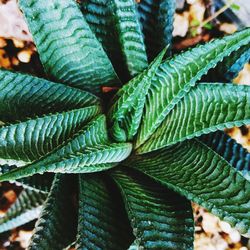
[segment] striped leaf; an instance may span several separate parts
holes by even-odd
[[[222,130],[226,128],[230,128],[234,126],[240,126],[246,124],[250,124],[250,87],[248,86],[227,84],[200,84],[192,89],[175,107],[170,113],[148,141],[138,149],[138,153],[143,153],[148,152],[189,139],[218,130]]]
[[[113,167],[130,155],[133,146],[129,143],[112,143],[108,141],[107,136],[106,120],[104,116],[100,116],[88,125],[77,135],[73,139],[68,141],[65,145],[60,148],[55,150],[41,159],[28,165],[13,170],[0,176],[0,181],[7,181],[14,180],[36,174],[42,174],[46,172],[73,173],[85,173],[102,171]]]
[[[177,192],[196,203],[202,206],[223,220],[229,223],[243,234],[248,234],[250,237],[250,182],[248,181],[225,160],[210,148],[195,139],[193,139],[167,148],[146,154],[137,156],[125,165],[131,166],[153,178],[169,188]]]
[[[41,0],[19,0],[20,7],[23,11],[30,30],[32,34],[42,62],[47,73],[54,79],[71,86],[97,93],[100,92],[100,87],[120,83],[111,63],[100,44],[91,30],[74,0],[52,0],[48,2]]]
[[[239,50],[234,52],[228,57],[227,57],[214,68],[209,71],[208,74],[205,79],[211,81],[230,82],[235,78],[237,77],[239,72],[243,69],[244,65],[250,61],[250,45],[248,44],[239,49]]]
[[[112,136],[115,140],[120,142],[131,141],[136,133],[138,129],[140,124],[147,93],[154,75],[161,62],[166,51],[166,49],[164,49],[155,60],[149,67],[149,68],[134,78],[119,90],[115,96],[113,100],[114,103],[109,112],[109,121],[110,123]]]
[[[48,113],[60,112],[88,106],[100,104],[100,100],[92,94],[66,86],[62,84],[55,83],[39,78],[19,73],[14,73],[10,71],[0,69],[0,120],[5,121],[23,120],[26,117],[31,117]]]
[[[175,193],[164,188],[150,179],[131,171],[130,171],[121,168],[112,172],[112,176],[120,189],[126,206],[127,213],[131,223],[136,240],[135,242],[137,247],[136,249],[168,249],[177,250],[182,249],[189,250],[193,249],[193,238],[194,230],[192,209],[190,203],[184,198]]]
[[[72,191],[72,179],[69,178],[62,175],[57,175],[54,180],[51,191],[48,196],[45,203],[40,216],[36,224],[34,234],[32,235],[31,242],[28,248],[30,250],[60,250],[72,243],[76,234],[75,225],[75,218],[76,214],[73,208]]]
[[[250,153],[233,139],[225,133],[221,131],[216,131],[218,132],[210,133],[211,134],[201,136],[199,139],[208,146],[210,147],[221,156],[225,159],[234,167],[239,171],[241,171],[245,178],[249,179],[250,181]]]
[[[80,129],[91,119],[100,112],[100,106],[92,106],[90,107],[84,108],[62,113],[45,116],[40,118],[32,119],[20,123],[14,124],[0,128],[0,158],[5,159],[12,159],[30,162],[29,161],[35,160],[49,152],[56,147],[72,136]]]
[[[97,249],[108,250],[112,249],[117,250],[122,250],[127,249],[133,240],[131,229],[124,210],[122,207],[121,199],[114,190],[110,182],[104,179],[103,177],[95,175],[81,175],[79,179],[80,190],[79,199],[79,207],[78,230],[76,249]]]
[[[34,175],[27,178],[22,178],[16,181],[15,182],[16,185],[20,185],[27,189],[48,193],[50,190],[54,176],[54,174],[49,173],[45,173],[43,176],[39,175]]]
[[[12,229],[27,223],[37,218],[41,212],[42,206],[46,198],[47,194],[40,192],[32,190],[26,190],[24,189],[20,194],[15,202],[8,210],[4,217],[0,218],[0,232],[4,232]]]
[[[248,28],[221,39],[217,39],[204,45],[202,45],[177,55],[163,63],[159,68],[152,82],[147,98],[144,114],[142,119],[143,121],[138,136],[136,146],[137,148],[146,141],[163,121],[167,115],[186,93],[190,91],[191,87],[195,85],[197,81],[220,61],[227,56],[229,56],[233,51],[237,51],[240,47],[250,43],[250,28]]]
[[[137,17],[135,2],[134,0],[113,0],[109,2],[109,6],[113,20],[113,24],[117,35],[119,39],[119,44],[123,55],[123,59],[127,66],[129,73],[131,77],[135,76],[147,67],[147,57],[146,53],[139,21]]]
[[[142,30],[144,35],[144,38],[148,56],[150,61],[163,49],[167,46],[171,44],[173,27],[174,16],[175,10],[175,1],[169,0],[141,0],[138,4],[138,12],[142,26]],[[168,49],[170,52],[170,47]]]
[[[30,177],[12,181],[17,186],[21,186],[25,189],[33,191],[33,190],[39,192],[48,193],[51,187],[52,182],[54,177],[54,174],[50,173],[47,173],[43,175],[45,176],[38,175],[34,175]],[[13,165],[9,166],[11,165],[4,164],[6,165],[0,165],[0,173],[1,175],[9,172],[17,168],[17,166]]]
[[[147,66],[147,58],[139,21],[136,14],[135,1],[131,0],[124,1],[120,0],[90,0],[86,1],[80,0],[80,6],[86,20],[98,39],[102,44],[120,77],[125,81],[126,81],[137,74],[143,71]]]

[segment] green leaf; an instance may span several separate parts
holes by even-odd
[[[250,234],[250,183],[225,160],[210,148],[195,139],[192,139],[161,150],[142,155],[136,156],[126,163],[127,166],[131,166],[140,171],[153,178],[169,188],[175,191],[196,203],[202,206],[223,220],[229,223],[237,229],[243,234]]]
[[[124,210],[122,207],[121,198],[115,192],[110,180],[105,179],[101,176],[95,175],[81,175],[79,179],[80,188],[79,201],[78,233],[77,240],[76,249],[97,249],[108,250],[112,249],[121,250],[127,249],[133,240],[131,229]]]
[[[46,172],[73,173],[85,173],[102,171],[113,167],[130,155],[133,146],[129,143],[112,143],[108,141],[107,136],[106,120],[104,116],[101,116],[88,125],[77,135],[73,139],[68,141],[65,145],[60,148],[55,150],[41,159],[28,165],[13,170],[0,176],[0,181],[9,181],[25,177],[36,174],[41,174]]]
[[[237,11],[240,10],[240,6],[234,3],[230,5],[230,8]]]
[[[250,58],[250,45],[248,44],[239,49],[239,50],[233,52],[231,55],[227,57],[221,62],[213,69],[209,70],[208,74],[204,77],[205,81],[211,81],[228,82],[232,82],[233,79],[237,77],[239,73],[243,68],[245,64],[249,62]]]
[[[214,29],[213,28],[213,24],[209,22],[209,23],[204,24],[203,27],[208,30]]]
[[[136,6],[134,0],[129,0],[125,1],[121,0],[111,0],[108,5],[110,9],[113,20],[113,24],[117,35],[119,39],[120,45],[124,60],[128,68],[131,77],[133,77],[139,73],[140,73],[148,66],[147,61],[147,57],[141,29],[139,21],[137,17]]]
[[[141,0],[138,4],[138,11],[140,19],[142,25],[142,29],[144,36],[147,52],[150,61],[154,59],[160,51],[169,45],[171,45],[173,26],[174,17],[175,9],[175,1],[169,0]],[[168,55],[170,51],[170,46],[168,48]]]
[[[32,117],[52,112],[60,112],[88,106],[100,104],[100,100],[93,95],[84,91],[73,88],[60,84],[47,81],[47,80],[23,74],[0,69],[0,120],[5,121],[23,120],[26,117]]]
[[[31,242],[28,248],[30,250],[60,250],[68,245],[73,242],[76,234],[75,225],[75,218],[76,214],[73,208],[72,190],[73,190],[72,184],[72,180],[68,177],[61,175],[57,175],[54,180],[51,191],[48,196],[40,216],[37,222],[35,227],[35,231],[31,239]]]
[[[119,0],[92,0],[88,1],[80,0],[80,6],[83,13],[92,30],[105,49],[115,68],[121,78],[126,81],[142,71],[147,67],[147,58],[146,54],[139,22],[137,18],[134,0],[123,1]]]
[[[136,133],[138,129],[140,124],[147,93],[151,83],[153,77],[162,60],[165,53],[166,53],[166,49],[164,49],[150,66],[147,70],[138,75],[129,82],[118,91],[113,100],[114,103],[109,112],[109,120],[111,128],[111,132],[112,136],[115,140],[120,142],[131,141]]]
[[[119,83],[119,80],[114,70],[112,65],[100,44],[91,30],[74,0],[52,0],[48,2],[41,0],[19,0],[20,7],[23,11],[30,30],[32,34],[42,62],[45,69],[49,76],[56,80],[71,86],[97,93],[100,92],[100,87]]]
[[[241,51],[242,52],[240,56],[238,55],[237,57],[237,53],[233,53],[231,57],[227,59],[224,63],[224,67],[221,62],[219,69],[219,76],[221,76],[223,72],[224,74],[224,79],[228,81],[231,80],[231,81],[238,76],[239,73],[243,68],[245,64],[250,62],[250,46],[248,45],[249,46],[244,46]]]
[[[120,169],[112,171],[112,176],[120,189],[133,230],[136,240],[137,249],[170,249],[174,250],[185,249],[193,249],[193,238],[194,230],[192,209],[190,203],[184,198],[173,192],[168,190],[157,184],[145,176],[139,174],[131,171],[120,168]]]
[[[222,84],[201,84],[201,83],[191,90],[181,101],[176,104],[175,108],[171,111],[163,122],[147,142],[141,146],[138,150],[139,153],[143,153],[148,152],[189,139],[218,130],[222,130],[226,128],[231,128],[235,126],[240,126],[246,124],[250,124],[250,87],[242,85]]]
[[[192,20],[191,20],[190,24],[192,27],[195,26],[199,26],[201,24],[199,20],[198,19],[194,19]]]
[[[246,63],[249,63],[250,59],[250,45],[243,48],[245,49],[239,58],[232,63],[231,65],[228,63],[225,65],[228,66],[228,70],[226,71],[225,78],[227,79],[231,79],[231,80],[237,77],[239,73],[243,68]]]
[[[21,186],[26,189],[33,191],[33,190],[39,192],[48,193],[51,187],[52,182],[54,178],[54,174],[50,173],[45,173],[43,176],[39,175],[34,175],[30,177],[12,181],[12,182],[16,184],[14,185]],[[17,166],[13,165],[9,166],[11,165],[4,164],[6,165],[0,165],[0,173],[1,175],[9,172],[17,168]]]
[[[92,106],[90,107],[84,108],[62,113],[50,115],[7,126],[0,128],[0,158],[5,159],[11,159],[29,162],[30,161],[35,160],[49,152],[56,147],[72,136],[84,125],[91,119],[100,112],[100,106]]]
[[[162,122],[167,115],[186,93],[195,85],[197,81],[220,61],[227,56],[228,56],[234,51],[238,50],[240,47],[250,43],[250,28],[248,28],[221,39],[217,39],[204,45],[202,45],[177,55],[163,63],[158,69],[150,87],[142,120],[143,121],[138,135],[136,146],[137,148],[145,142],[153,133]]]
[[[45,173],[43,176],[39,175],[34,175],[30,177],[26,178],[19,179],[19,180],[14,182],[18,185],[20,185],[24,187],[24,188],[42,192],[47,193],[49,192],[51,187],[54,176],[54,174],[49,173]]]
[[[132,145],[128,143],[115,143],[107,145],[99,145],[91,147],[87,147],[78,152],[75,152],[74,155],[67,155],[62,158],[63,159],[52,161],[51,162],[50,155],[49,157],[42,160],[13,170],[0,176],[0,181],[9,181],[30,176],[36,174],[42,174],[46,172],[63,173],[89,173],[103,171],[107,169],[112,168],[125,159],[130,155],[132,149]],[[51,158],[53,158],[52,154]]]
[[[27,223],[37,218],[41,212],[42,206],[46,198],[47,194],[40,192],[32,190],[26,190],[24,189],[20,194],[14,204],[9,208],[7,212],[4,216],[0,218],[0,232],[4,232],[12,229]]]
[[[246,179],[250,180],[250,153],[233,139],[225,133],[221,131],[216,131],[218,132],[211,133],[207,135],[204,135],[199,138],[203,143],[210,147],[221,156],[226,160],[234,167],[243,174]]]

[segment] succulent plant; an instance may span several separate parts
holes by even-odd
[[[171,37],[175,0],[141,0],[138,4],[133,0],[87,0],[83,1],[65,0],[19,0],[20,7],[24,14],[38,51],[48,80],[29,75],[0,69],[0,154],[1,170],[0,181],[10,181],[22,186],[23,190],[17,200],[0,221],[0,232],[6,231],[39,217],[28,249],[69,249],[74,245],[76,249],[192,249],[194,229],[191,201],[202,206],[246,235],[250,236],[250,185],[249,180],[250,154],[225,133],[223,129],[250,124],[250,86],[232,84],[232,79],[249,59],[250,41],[250,27],[175,55],[171,54]],[[104,93],[105,88],[118,89],[111,98]]]

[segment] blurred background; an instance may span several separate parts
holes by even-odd
[[[174,53],[196,45],[198,43],[206,42],[214,38],[233,33],[237,30],[250,25],[250,0],[176,0],[176,10],[174,26],[174,43],[173,45]],[[15,0],[0,0],[0,67],[25,72],[43,77],[43,70],[29,31]],[[212,215],[202,208],[193,203],[195,222],[195,250],[226,250],[230,249],[239,250],[246,250],[250,249],[250,241],[242,236],[227,223],[221,221],[216,217]],[[30,239],[35,221],[31,223],[0,235],[0,250],[20,250],[26,248]],[[9,183],[0,183],[0,217],[3,216],[19,195],[21,188]],[[250,153],[250,127],[245,127],[231,129],[226,132],[244,146]],[[250,64],[246,64],[244,68],[234,82],[238,84],[250,84]]]

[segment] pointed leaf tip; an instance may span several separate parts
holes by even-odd
[[[196,85],[197,81],[211,69],[215,67],[218,63],[235,51],[237,51],[242,47],[250,43],[250,27],[227,36],[214,40],[203,45],[199,45],[175,56],[163,62],[157,71],[148,92],[147,98],[141,125],[138,134],[136,142],[136,148],[138,148],[148,140],[160,125],[177,103]]]
[[[151,82],[166,53],[167,49],[166,46],[159,54],[146,70],[127,83],[122,89],[120,89],[114,98],[115,103],[114,103],[109,112],[109,119],[111,127],[111,131],[112,135],[115,140],[120,142],[131,141],[137,132],[140,124],[148,90],[151,84]]]

